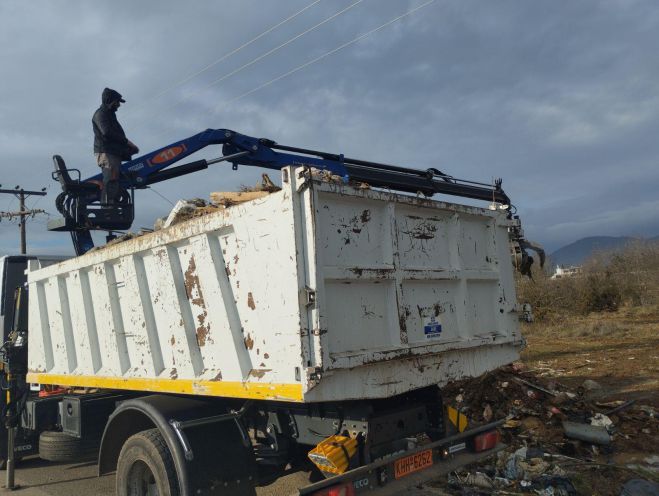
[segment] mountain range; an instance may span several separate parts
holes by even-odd
[[[589,256],[598,251],[607,251],[621,248],[633,241],[643,240],[648,241],[659,241],[659,236],[651,238],[637,238],[624,236],[620,237],[602,236],[592,236],[583,238],[556,250],[549,255],[550,262],[552,266],[577,266],[582,264]]]

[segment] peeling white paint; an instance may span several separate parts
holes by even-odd
[[[381,397],[490,370],[515,359],[521,342],[515,310],[515,291],[507,235],[508,222],[503,213],[408,196],[309,180],[301,169],[283,171],[289,178],[282,191],[41,269],[31,264],[28,275],[31,293],[29,367],[32,371],[83,376],[93,375],[148,379],[178,379],[275,384],[302,384],[306,402]],[[209,394],[201,385],[195,393]]]

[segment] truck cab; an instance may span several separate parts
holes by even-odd
[[[7,255],[0,257],[0,279],[1,283],[0,308],[0,324],[2,331],[3,343],[7,340],[9,332],[11,331],[14,320],[15,292],[17,288],[23,286],[26,282],[26,272],[28,260],[38,260],[41,267],[45,267],[66,259],[68,257],[50,255],[46,256],[40,255]],[[27,305],[21,306],[21,311],[26,313],[21,317],[26,317]]]
[[[0,258],[0,327],[2,331],[2,345],[3,355],[5,351],[5,346],[16,323],[27,321],[27,301],[18,307],[18,316],[16,312],[16,303],[17,289],[24,287],[27,280],[26,275],[27,264],[31,260],[37,260],[42,268],[68,258],[63,256],[44,255],[7,255]],[[25,429],[20,420],[16,434],[15,450],[18,458],[38,453],[38,432]],[[19,393],[21,402],[39,401],[38,391],[31,392],[27,383],[18,384]],[[7,429],[0,427],[0,467],[4,467],[7,459]],[[1,364],[3,373],[7,373],[5,363]],[[6,411],[3,407],[2,417],[4,423],[6,415]]]

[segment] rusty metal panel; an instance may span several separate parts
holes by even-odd
[[[27,275],[30,288],[30,333],[29,366],[32,380],[50,383],[289,401],[328,401],[381,397],[484,372],[515,359],[520,344],[511,262],[508,252],[507,221],[501,212],[312,180],[304,169],[285,168],[281,191],[43,268],[32,262]]]
[[[132,388],[231,396],[235,395],[300,400],[306,368],[301,351],[301,311],[294,206],[300,195],[289,185],[283,191],[182,223],[171,228],[112,245],[43,269],[34,266],[29,269],[29,285],[37,297],[31,299],[31,340],[28,368],[43,382],[59,380],[82,385],[93,383]],[[291,398],[289,392],[299,390],[300,396]],[[306,264],[301,250],[300,267]]]
[[[432,384],[444,384],[453,379],[486,372],[517,358],[521,340],[518,328],[514,282],[508,244],[508,222],[504,212],[453,204],[386,192],[356,189],[335,184],[319,184],[315,189],[318,271],[316,280],[320,313],[323,317],[323,380],[307,396],[309,400],[320,401],[341,394],[343,399],[381,397]]]

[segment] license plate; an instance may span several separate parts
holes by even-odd
[[[422,452],[399,459],[394,463],[395,475],[395,480],[431,466],[433,465],[432,454],[432,450],[427,450]]]

